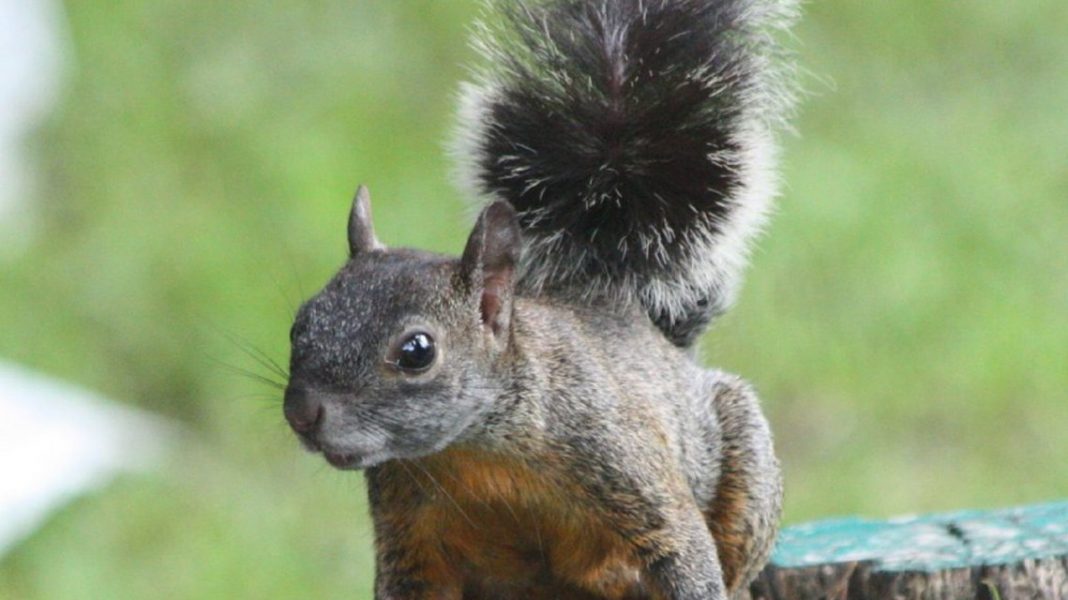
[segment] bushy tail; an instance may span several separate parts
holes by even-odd
[[[518,211],[527,242],[520,284],[529,292],[582,302],[641,302],[657,325],[676,345],[690,346],[712,318],[730,306],[739,285],[749,242],[761,226],[775,190],[773,133],[790,107],[788,64],[775,38],[792,19],[795,4],[789,0],[489,0],[493,8],[481,25],[475,43],[489,59],[474,83],[465,87],[458,150],[466,181],[482,196],[508,199]]]

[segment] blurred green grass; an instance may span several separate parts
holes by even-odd
[[[464,45],[476,2],[220,3],[203,1],[122,3],[85,0],[67,5],[76,63],[61,109],[32,142],[42,170],[37,234],[24,254],[0,262],[0,356],[78,381],[122,400],[170,415],[189,427],[169,465],[155,475],[132,477],[73,505],[0,562],[0,598],[370,597],[371,551],[361,480],[301,453],[282,422],[277,392],[233,374],[222,363],[257,368],[228,338],[235,335],[284,362],[292,309],[327,279],[344,258],[344,223],[350,195],[359,181],[371,185],[380,236],[389,243],[457,253],[466,232],[464,200],[450,184],[443,144],[450,132],[456,90],[473,53]],[[872,515],[1019,503],[1068,496],[1068,135],[1067,4],[1054,0],[1015,4],[809,3],[796,42],[809,91],[796,122],[800,135],[786,139],[782,206],[756,254],[740,304],[705,338],[705,360],[749,377],[761,392],[787,473],[787,521],[848,513]]]

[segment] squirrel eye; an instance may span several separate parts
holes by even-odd
[[[417,332],[408,336],[399,346],[395,362],[396,366],[405,371],[414,372],[424,371],[432,365],[436,356],[436,352],[433,338],[425,332]]]

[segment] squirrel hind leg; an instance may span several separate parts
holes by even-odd
[[[719,371],[706,371],[705,400],[710,402],[715,426],[719,431],[719,473],[711,500],[703,510],[706,521],[715,541],[729,598],[746,598],[745,589],[768,561],[780,520],[783,490],[780,465],[774,453],[770,430],[753,389],[741,378]]]

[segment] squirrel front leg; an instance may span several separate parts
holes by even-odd
[[[657,600],[723,600],[727,598],[715,542],[681,472],[673,464],[664,442],[666,438],[649,429],[646,421],[623,435],[587,435],[568,444],[572,450],[581,449],[572,472],[584,474],[582,483],[591,505],[600,507],[607,528],[620,534],[640,561],[643,583]],[[615,429],[610,424],[604,429]]]
[[[782,509],[783,487],[781,468],[775,455],[769,426],[760,408],[758,398],[750,385],[738,376],[716,370],[705,371],[703,398],[710,402],[711,428],[719,432],[720,443],[718,449],[719,475],[713,500],[708,507],[702,507],[718,548],[726,586],[731,597],[741,596],[768,560],[778,528]]]
[[[414,479],[406,473],[399,472],[396,465],[386,464],[365,471],[375,532],[375,571],[374,600],[461,600],[463,595],[462,582],[438,551],[431,534],[415,516],[420,511],[423,502],[422,491],[414,485]]]
[[[727,595],[716,547],[700,513],[694,508],[674,517],[668,525],[666,536],[651,547],[642,549],[650,553],[651,560],[646,565],[646,574],[659,600],[725,600]]]

